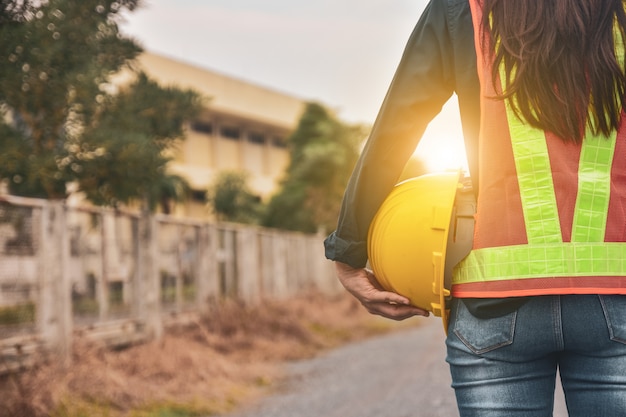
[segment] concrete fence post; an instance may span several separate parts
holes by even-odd
[[[184,303],[184,278],[183,276],[184,272],[183,261],[185,240],[185,236],[184,232],[185,228],[184,224],[179,224],[175,227],[177,228],[175,250],[176,262],[175,285],[175,302],[177,311],[182,311]]]
[[[99,309],[99,314],[100,320],[104,320],[108,317],[110,308],[109,301],[109,251],[112,246],[110,242],[110,227],[113,220],[110,213],[104,210],[99,210],[100,222],[101,256],[101,264],[100,275],[97,284],[97,288],[96,292]]]
[[[205,278],[207,287],[207,293],[210,298],[218,298],[220,295],[220,288],[219,267],[218,263],[219,241],[218,230],[216,226],[212,224],[208,224],[206,227],[207,231],[206,261],[208,264],[208,274]]]
[[[62,201],[48,201],[42,206],[41,243],[39,250],[39,255],[38,271],[40,279],[39,285],[40,295],[37,313],[37,318],[42,337],[48,347],[59,355],[64,364],[69,364],[71,360],[72,336],[73,326],[71,288],[71,279],[68,270],[70,255],[70,248],[66,225],[67,221],[66,207]]]
[[[208,224],[197,227],[198,257],[195,268],[197,291],[197,297],[196,301],[200,312],[204,313],[208,311],[209,303],[219,295],[218,271],[217,259],[216,257],[217,233],[216,228]]]
[[[239,287],[237,265],[236,261],[238,254],[237,255],[236,238],[237,230],[230,226],[220,231],[222,236],[221,247],[219,250],[219,259],[221,266],[219,271],[220,277],[220,283],[221,295],[227,297],[235,297],[239,292]]]
[[[343,289],[336,275],[334,263],[326,258],[325,255],[323,243],[325,236],[322,232],[319,232],[314,236],[309,237],[309,258],[313,263],[313,267],[315,279],[319,284],[321,289],[328,294],[335,294]]]
[[[139,288],[136,301],[138,305],[138,317],[145,324],[147,333],[156,339],[160,339],[163,334],[163,322],[161,316],[161,286],[159,273],[157,265],[158,253],[157,239],[158,235],[158,230],[156,218],[147,212],[143,212],[139,219],[139,227],[138,264],[136,281]]]
[[[236,260],[237,266],[239,289],[239,295],[247,302],[254,304],[259,304],[261,297],[261,284],[260,280],[261,272],[261,268],[259,254],[259,242],[257,230],[252,227],[243,227],[238,230],[236,243],[237,247],[236,252],[238,256]]]
[[[274,283],[273,287],[275,297],[279,299],[288,297],[292,295],[289,284],[288,253],[288,242],[286,241],[285,234],[282,234],[277,231],[272,231],[272,253],[273,275]]]

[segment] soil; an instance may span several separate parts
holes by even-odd
[[[24,373],[5,376],[0,382],[0,417],[170,417],[207,416],[226,413],[271,391],[283,377],[280,365],[286,361],[309,358],[327,349],[402,327],[403,325],[369,315],[348,293],[334,296],[313,293],[285,301],[268,301],[252,307],[231,299],[212,305],[208,314],[188,324],[168,328],[162,339],[120,350],[111,350],[79,338],[74,342],[72,363],[63,367],[51,359]]]

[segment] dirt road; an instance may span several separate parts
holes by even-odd
[[[424,324],[416,328],[346,346],[335,350],[315,359],[289,364],[288,368],[291,378],[278,392],[258,404],[229,416],[234,417],[451,417],[458,416],[445,357],[444,336],[440,320],[432,318],[424,320]],[[554,417],[567,417],[560,390],[558,391]]]

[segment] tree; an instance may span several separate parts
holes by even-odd
[[[173,202],[177,202],[184,201],[189,194],[190,186],[186,179],[178,175],[172,174],[165,174],[158,179],[157,181],[152,183],[148,193],[147,208],[153,211],[158,204],[164,214],[171,214]]]
[[[139,45],[120,36],[114,19],[120,10],[119,2],[90,0],[84,1],[52,0],[0,26],[0,90],[0,103],[10,124],[5,124],[0,144],[0,154],[5,156],[0,162],[0,174],[9,180],[11,191],[22,195],[56,198],[65,197],[65,184],[72,179],[57,168],[57,161],[65,156],[64,140],[72,134],[71,125],[76,126],[95,112],[102,85],[111,73],[118,71],[127,60],[135,57],[140,51]],[[6,158],[7,154],[17,156],[12,162]],[[131,2],[128,7],[134,7],[135,2]]]
[[[35,10],[34,1],[24,0],[0,0],[0,24],[22,21],[33,15],[34,8]]]
[[[19,195],[47,198],[66,198],[67,183],[77,183],[90,200],[97,204],[114,205],[136,199],[153,206],[158,197],[150,195],[156,190],[150,185],[167,179],[165,167],[168,161],[163,152],[182,134],[182,121],[194,116],[200,107],[200,97],[193,92],[161,87],[140,73],[135,82],[119,91],[111,82],[112,75],[130,69],[129,63],[141,52],[140,46],[119,32],[117,23],[123,10],[134,10],[140,0],[51,0],[44,2],[14,2],[0,0],[0,18],[4,20],[0,27],[0,109],[4,117],[0,117],[0,178],[7,180],[11,192]]]
[[[207,194],[207,199],[214,213],[219,220],[252,224],[258,223],[261,216],[262,206],[260,197],[251,192],[247,184],[247,174],[239,171],[225,171],[219,174],[214,184]]]
[[[291,159],[286,175],[277,194],[271,198],[263,224],[266,226],[306,232],[316,232],[320,227],[330,230],[335,226],[345,186],[358,156],[358,146],[365,136],[364,126],[354,126],[345,124],[336,119],[327,109],[316,103],[308,103],[295,131],[288,139]]]
[[[188,189],[187,183],[180,177],[169,175],[166,170],[169,159],[164,152],[179,138],[183,136],[183,123],[185,118],[194,117],[201,107],[201,99],[194,91],[160,87],[141,72],[136,81],[115,95],[107,96],[99,114],[80,136],[67,141],[67,155],[61,162],[61,168],[69,171],[89,200],[97,204],[114,206],[120,203],[128,203],[134,200],[141,200],[148,208],[153,209],[159,204],[165,212],[169,211],[169,200],[180,200]]]

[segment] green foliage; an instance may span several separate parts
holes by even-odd
[[[182,177],[168,174],[166,168],[169,159],[163,153],[178,137],[183,135],[183,120],[195,116],[201,107],[200,97],[192,91],[161,87],[140,73],[136,81],[118,94],[109,97],[96,122],[87,128],[79,138],[67,142],[68,155],[62,162],[63,168],[70,170],[78,182],[79,187],[92,202],[102,205],[115,205],[141,199],[153,210],[159,203],[165,213],[170,213],[169,200],[182,200],[190,187]]]
[[[5,325],[10,325],[28,323],[34,323],[35,319],[35,305],[32,303],[28,303],[26,304],[21,304],[12,306],[8,306],[0,307],[0,324]]]
[[[112,405],[100,402],[95,399],[85,399],[68,396],[67,397],[60,399],[56,408],[50,413],[50,417],[114,417],[116,414]]]
[[[34,1],[24,0],[0,0],[0,24],[5,24],[5,23],[21,21],[25,20],[28,16],[32,15],[34,8]]]
[[[212,188],[208,191],[207,198],[209,205],[219,220],[251,224],[255,224],[259,222],[263,209],[260,197],[252,193],[247,184],[248,174],[237,171],[225,171],[219,174]]]
[[[171,402],[172,403],[155,404],[144,407],[144,409],[134,410],[130,413],[130,417],[197,417],[214,415],[212,408],[205,404],[192,402],[188,403],[179,404]]]
[[[270,200],[264,222],[266,226],[306,232],[315,232],[321,227],[330,231],[335,226],[345,186],[358,155],[358,145],[366,135],[364,127],[347,125],[339,121],[321,105],[314,103],[309,103],[296,129],[288,140],[291,154],[291,162],[285,179],[282,183],[280,191]]]
[[[165,175],[160,175],[148,184],[147,193],[147,201],[148,207],[152,212],[158,205],[164,214],[171,214],[172,207],[172,203],[184,201],[189,194],[191,187],[186,179],[178,175],[165,173],[161,170],[158,172]]]
[[[173,197],[179,198],[184,187],[180,178],[170,178],[165,169],[168,160],[162,153],[183,134],[183,121],[195,116],[201,105],[200,97],[192,91],[160,87],[144,74],[138,74],[135,82],[120,92],[111,83],[111,76],[119,72],[142,51],[140,46],[120,33],[117,23],[123,10],[134,10],[140,0],[50,0],[46,2],[14,2],[0,0],[0,39],[0,105],[0,178],[7,179],[12,194],[48,198],[65,198],[67,184],[74,181],[91,201],[97,204],[115,205],[136,200],[144,201],[152,209]]]
[[[72,306],[72,311],[74,315],[80,316],[84,316],[97,315],[99,311],[99,305],[96,299],[84,297],[73,301]]]

